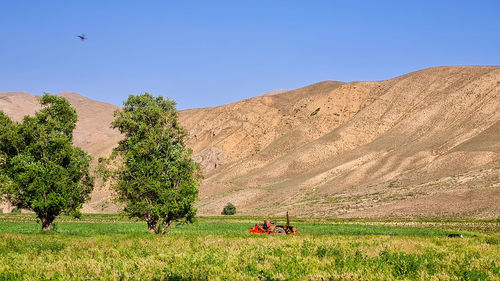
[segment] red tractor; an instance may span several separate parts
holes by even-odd
[[[264,220],[264,224],[256,224],[250,228],[249,234],[293,234],[298,233],[298,230],[296,226],[291,226],[289,220],[288,212],[287,211],[286,217],[287,221],[287,225],[281,225],[272,223],[268,220]]]

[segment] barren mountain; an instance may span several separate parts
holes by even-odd
[[[281,94],[288,91],[289,90],[282,89],[278,89],[274,90],[268,91],[260,95],[263,96],[270,96],[274,95]]]
[[[287,209],[295,216],[376,217],[420,216],[500,218],[500,67],[465,66],[429,68],[384,81],[347,83],[326,81],[295,90],[257,97],[218,107],[180,111],[180,120],[190,133],[188,144],[195,151],[195,157],[202,165],[205,175],[200,191],[199,214],[219,214],[226,202],[234,203],[240,214],[267,215],[282,215]],[[107,126],[116,107],[90,100],[75,94],[64,94],[76,108],[80,116],[74,142],[96,156],[107,155],[121,136]],[[18,120],[21,116],[35,111],[37,98],[27,94],[0,93],[0,109]],[[104,189],[93,194],[93,201],[86,205],[85,212],[101,212],[103,203],[110,194]],[[117,209],[108,207],[108,212]]]
[[[226,202],[233,202],[242,214],[282,214],[287,210],[302,216],[341,216],[345,217],[404,216],[447,216],[500,217],[500,67],[440,67],[423,70],[385,81],[344,83],[324,82],[274,96],[258,97],[219,107],[183,111],[180,120],[191,132],[190,144],[194,148],[206,174],[201,193],[200,212],[208,214],[218,214]]]

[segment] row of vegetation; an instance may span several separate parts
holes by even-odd
[[[197,210],[193,206],[197,197],[201,174],[199,166],[191,158],[191,150],[186,148],[184,142],[187,133],[178,123],[178,115],[174,101],[146,94],[129,97],[122,110],[114,111],[115,119],[110,125],[120,131],[124,136],[108,159],[99,159],[97,175],[110,182],[116,192],[118,201],[124,203],[126,215],[147,221],[149,232],[165,234],[173,223],[191,222]],[[78,115],[65,98],[45,94],[40,101],[43,108],[33,116],[25,116],[23,122],[14,122],[0,110],[0,198],[8,201],[17,208],[35,211],[44,231],[51,231],[53,221],[61,214],[68,214],[78,217],[83,204],[87,200],[94,187],[94,179],[91,175],[90,169],[91,157],[83,150],[73,145],[73,134]]]

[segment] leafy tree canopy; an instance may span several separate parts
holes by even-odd
[[[43,108],[32,116],[25,116],[22,123],[14,122],[0,110],[0,194],[9,202],[19,208],[26,208],[34,211],[42,223],[42,229],[46,231],[50,230],[53,221],[61,212],[79,216],[79,211],[93,189],[93,178],[89,175],[90,156],[81,149],[73,146],[73,132],[77,119],[77,113],[65,98],[45,94],[40,101]]]
[[[178,122],[178,114],[175,106],[175,102],[167,98],[153,96],[146,93],[138,96],[131,95],[124,104],[124,109],[115,111],[115,119],[112,124],[112,128],[117,128],[125,136],[108,159],[100,159],[99,172],[107,179],[111,179],[119,200],[125,204],[124,211],[131,217],[135,217],[145,220],[148,224],[148,230],[153,233],[166,233],[173,222],[191,222],[197,210],[192,206],[197,198],[201,174],[199,165],[191,159],[192,150],[185,148],[184,139],[188,135]]]

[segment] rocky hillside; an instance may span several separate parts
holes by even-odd
[[[376,217],[420,216],[500,218],[500,93],[500,67],[477,67],[467,66],[430,68],[384,81],[347,83],[326,81],[295,90],[257,97],[218,107],[182,111],[180,115],[181,122],[190,132],[189,145],[195,150],[195,157],[203,166],[205,177],[200,190],[199,214],[219,214],[226,202],[235,204],[240,214],[265,215],[282,215],[287,210],[297,216]],[[120,136],[106,125],[112,120],[112,112],[116,107],[90,100],[76,94],[64,94],[77,109],[80,117],[74,141],[95,156],[108,154]],[[37,107],[36,97],[27,94],[7,93],[0,95],[0,109],[15,118],[34,111]],[[109,195],[105,188],[99,190],[85,209],[92,212],[114,211],[117,209],[104,204]]]
[[[423,70],[385,81],[344,83],[334,82],[323,82],[278,95],[258,97],[219,107],[183,111],[181,120],[191,133],[190,145],[194,148],[206,174],[201,193],[200,212],[207,214],[218,214],[225,203],[232,202],[244,214],[283,214],[287,209],[297,215],[357,217],[392,216],[451,216],[500,217],[500,67],[441,67]]]

